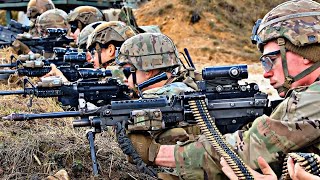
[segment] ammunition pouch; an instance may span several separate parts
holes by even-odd
[[[131,120],[133,121],[132,124],[128,125],[128,130],[131,131],[151,131],[160,130],[164,128],[164,124],[162,122],[162,114],[160,110],[161,109],[145,109],[143,110],[135,110],[131,112]]]

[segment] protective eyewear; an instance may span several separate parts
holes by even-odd
[[[261,56],[260,59],[262,66],[266,73],[267,72],[268,72],[273,68],[274,62],[278,57],[278,55],[282,52],[279,50],[271,52],[270,52]]]
[[[71,32],[74,33],[76,31],[78,27],[78,23],[75,21],[68,23],[70,24]]]
[[[136,71],[133,67],[124,67],[122,68],[123,72],[123,73],[127,79],[131,76],[130,75]]]

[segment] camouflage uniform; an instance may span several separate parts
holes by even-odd
[[[156,98],[164,95],[169,97],[170,98],[174,95],[178,95],[182,93],[183,92],[190,91],[194,91],[194,89],[193,89],[185,84],[186,83],[180,82],[172,82],[174,83],[166,84],[165,86],[157,88],[153,88],[142,92],[142,97],[145,98]]]
[[[295,88],[288,92],[285,100],[274,110],[270,116],[264,115],[254,120],[251,126],[246,130],[239,130],[233,133],[223,135],[225,139],[244,161],[248,165],[254,169],[258,168],[257,159],[261,155],[268,163],[275,164],[280,164],[283,154],[293,151],[298,151],[320,153],[320,145],[319,141],[320,133],[320,81],[317,81],[309,86]],[[285,48],[314,62],[313,66],[318,69],[319,65],[315,62],[320,62],[319,49],[320,36],[319,33],[320,4],[310,0],[298,0],[286,2],[278,6],[268,13],[262,21],[257,32],[253,32],[253,40],[257,41],[259,47],[262,51],[264,44],[270,41],[277,41],[282,54],[281,58],[284,65],[286,61]],[[201,136],[196,142],[189,142],[182,144],[176,145],[174,153],[177,169],[181,179],[227,179],[221,170],[220,162],[220,156],[205,137]],[[295,77],[285,74],[286,78],[291,77],[295,82]],[[286,67],[283,67],[285,73]]]
[[[27,16],[31,22],[29,32],[33,37],[37,37],[38,35],[37,31],[36,26],[35,27],[37,17],[39,16],[46,11],[52,9],[56,8],[55,7],[51,0],[30,0],[27,7]]]
[[[117,62],[121,66],[127,64],[131,64],[136,70],[145,71],[149,71],[154,69],[158,69],[163,72],[170,72],[181,64],[178,57],[178,52],[174,44],[171,39],[164,35],[159,33],[141,33],[125,41],[121,47]],[[154,157],[152,149],[157,149],[157,145],[174,145],[178,140],[182,142],[194,138],[193,135],[200,133],[198,127],[191,126],[187,126],[183,128],[175,128],[158,131],[149,132],[149,135],[152,140],[150,147],[144,141],[140,134],[137,134],[130,132],[129,135],[133,144],[144,144],[143,148],[137,146],[139,154],[146,154],[141,152],[149,151],[149,157],[143,157],[144,161],[150,163]],[[142,92],[142,98],[156,98],[160,96],[168,96],[170,99],[173,95],[177,95],[182,92],[189,91],[195,91],[182,82],[171,82],[170,78],[165,85],[161,87],[149,89]],[[158,177],[165,179],[175,179],[178,177],[160,173]]]

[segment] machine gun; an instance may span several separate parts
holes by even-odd
[[[98,174],[98,169],[94,149],[94,134],[102,131],[108,126],[113,126],[120,122],[126,122],[128,130],[143,131],[151,131],[169,128],[186,126],[196,123],[196,118],[193,114],[189,101],[194,100],[204,99],[210,115],[215,118],[215,123],[222,134],[234,132],[249,122],[260,116],[266,112],[270,112],[268,104],[268,99],[266,94],[260,92],[258,87],[255,83],[240,85],[235,82],[247,76],[247,65],[238,65],[234,66],[225,66],[208,68],[203,71],[204,80],[198,82],[200,91],[192,92],[187,92],[181,95],[173,96],[170,101],[165,97],[150,99],[129,100],[121,101],[111,101],[110,105],[103,106],[96,109],[87,110],[83,109],[77,112],[59,112],[36,114],[12,114],[2,118],[8,120],[20,121],[44,118],[75,117],[80,115],[80,120],[73,120],[73,127],[92,127],[88,134],[88,138],[90,145],[91,156],[93,163],[94,174]],[[230,84],[225,82],[233,82]]]
[[[26,26],[16,21],[11,19],[9,25],[7,26],[1,26],[0,24],[0,46],[3,45],[8,45],[12,44],[12,43],[16,38],[18,34],[21,34],[25,32],[29,31],[30,26]]]
[[[105,81],[92,81],[94,80],[86,81],[81,81],[70,83],[63,83],[60,78],[55,78],[49,77],[44,79],[36,85],[33,85],[26,77],[23,82],[24,88],[23,90],[5,91],[1,91],[0,95],[25,95],[23,96],[31,95],[29,107],[32,105],[32,98],[35,97],[45,98],[50,97],[58,97],[63,106],[68,106],[76,108],[80,107],[84,107],[86,102],[89,102],[97,106],[101,106],[103,105],[110,104],[111,100],[129,99],[128,95],[130,91],[128,90],[127,86],[119,84],[116,79],[109,78]]]

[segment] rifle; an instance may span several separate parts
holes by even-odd
[[[28,61],[33,61],[37,60],[40,61],[44,61],[45,65],[49,65],[52,63],[57,65],[76,64],[81,66],[82,65],[86,63],[86,54],[84,53],[77,53],[78,49],[69,47],[65,48],[58,47],[54,47],[53,49],[54,53],[53,57],[46,59],[38,53],[23,55],[19,55],[16,59],[14,55],[11,55],[10,59],[10,63],[6,64],[0,64],[0,67],[17,68],[20,63],[16,62],[14,62],[14,58],[17,61],[23,62]]]
[[[102,131],[108,126],[113,126],[120,122],[126,122],[128,130],[135,130],[150,131],[176,127],[181,127],[197,123],[188,103],[190,100],[205,99],[206,104],[210,115],[215,118],[215,123],[222,134],[234,132],[240,128],[266,112],[269,112],[268,100],[267,95],[259,91],[258,85],[254,83],[242,85],[234,82],[247,76],[247,65],[236,65],[234,66],[223,66],[204,69],[203,74],[203,81],[198,82],[200,90],[195,92],[186,92],[181,95],[173,96],[170,101],[166,97],[162,97],[154,99],[146,99],[117,101],[113,101],[108,105],[95,109],[88,110],[84,109],[77,112],[59,112],[36,114],[12,114],[2,118],[8,120],[20,121],[45,118],[75,117],[80,115],[80,120],[73,120],[73,127],[91,127],[93,135]],[[92,148],[93,141],[92,134],[88,137],[92,159],[96,162],[94,148]],[[98,168],[96,163],[93,163],[94,174],[98,173]],[[233,82],[231,85],[226,82]],[[135,126],[130,125],[135,124]]]
[[[0,24],[0,46],[2,46],[2,47],[7,45],[8,46],[12,44],[12,43],[16,38],[18,34],[21,34],[25,32],[29,31],[30,26],[26,26],[16,21],[11,19],[9,25],[7,26],[1,26]]]
[[[56,47],[62,47],[67,46],[72,42],[74,42],[74,39],[66,36],[67,31],[66,29],[58,28],[47,28],[48,33],[48,37],[37,37],[30,39],[17,39],[20,41],[30,48],[31,51],[35,53],[40,53],[40,54],[44,52],[49,53],[53,53],[53,48]],[[0,45],[8,45],[8,43],[0,43]],[[11,45],[15,39],[12,42],[12,39],[9,45]]]
[[[97,106],[101,106],[103,105],[110,104],[110,101],[113,100],[129,99],[128,95],[129,93],[127,86],[119,84],[116,79],[109,78],[105,81],[92,81],[94,80],[86,81],[81,81],[69,83],[63,83],[60,78],[55,78],[49,77],[40,82],[36,85],[34,85],[26,78],[24,79],[23,84],[24,88],[23,90],[5,91],[0,91],[0,95],[21,95],[25,96],[29,95],[31,96],[29,106],[32,106],[32,98],[35,97],[45,98],[50,97],[58,97],[63,106],[69,106],[77,108],[85,106],[85,102],[89,102]],[[30,85],[30,87],[26,86]],[[81,99],[78,98],[81,97]]]
[[[19,76],[38,77],[43,76],[51,71],[51,63],[56,65],[58,69],[62,72],[69,81],[75,81],[82,78],[83,79],[96,78],[112,76],[111,71],[107,70],[103,70],[99,69],[99,70],[92,69],[92,64],[86,62],[86,58],[84,53],[70,52],[63,56],[63,61],[58,57],[46,59],[42,59],[27,61],[25,61],[26,58],[22,58],[13,63],[11,58],[11,63],[7,64],[0,64],[0,67],[14,67],[18,69],[12,70],[0,70],[0,74],[13,74],[17,73]],[[24,57],[30,55],[21,55],[18,57]],[[80,68],[85,67],[87,68]]]

